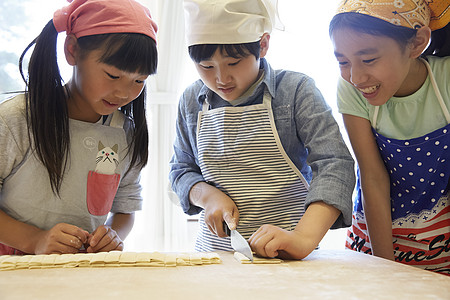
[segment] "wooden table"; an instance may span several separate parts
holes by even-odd
[[[107,299],[225,299],[229,300],[242,299],[371,299],[450,299],[450,277],[438,274],[348,250],[317,250],[302,261],[291,261],[276,265],[248,265],[237,262],[231,253],[219,252],[223,264],[217,265],[140,268],[133,267],[115,268],[79,268],[0,271],[0,300],[19,299],[60,299],[64,300]]]

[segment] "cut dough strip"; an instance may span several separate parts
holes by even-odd
[[[234,252],[234,258],[240,262],[242,264],[279,264],[283,262],[283,260],[275,258],[265,258],[253,256],[253,262],[251,262],[249,258],[248,258],[244,255],[243,254],[238,252]]]
[[[0,271],[10,270],[25,269],[60,268],[89,267],[164,267],[187,266],[215,264],[221,264],[220,256],[216,253],[212,252],[184,253],[137,252],[130,252],[112,251],[110,252],[88,253],[64,254],[34,255],[25,255],[21,256],[13,255],[6,255],[0,256]]]

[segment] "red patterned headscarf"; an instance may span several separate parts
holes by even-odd
[[[152,20],[149,10],[145,7],[133,0],[75,0],[72,2],[69,0],[70,4],[54,12],[53,21],[55,27],[58,32],[66,31],[67,34],[74,34],[77,38],[90,35],[113,33],[139,33],[144,34],[156,41],[157,24]]]

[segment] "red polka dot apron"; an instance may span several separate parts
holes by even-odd
[[[396,261],[444,274],[450,275],[450,210],[448,197],[449,193],[450,163],[450,116],[438,88],[428,63],[426,62],[430,78],[436,94],[447,121],[448,125],[420,137],[406,140],[398,140],[385,137],[372,128],[380,152],[390,176],[390,191],[394,256]],[[359,177],[357,187],[357,195],[354,206],[353,223],[347,234],[346,247],[360,252],[371,253],[371,245],[367,230],[363,208]],[[376,107],[372,123],[375,127],[379,107]]]

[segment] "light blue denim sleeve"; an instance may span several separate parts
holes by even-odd
[[[308,77],[300,82],[297,88],[295,104],[296,108],[294,113],[297,131],[300,138],[308,152],[307,162],[311,169],[313,174],[308,195],[306,201],[306,206],[313,202],[321,201],[333,206],[341,211],[341,215],[332,228],[337,228],[351,225],[352,207],[352,194],[355,182],[354,165],[354,161],[341,135],[339,127],[332,114],[331,108],[327,104],[322,95],[311,78]]]
[[[202,209],[190,203],[189,198],[189,193],[193,185],[204,180],[198,165],[197,156],[196,133],[197,121],[197,117],[199,109],[199,105],[197,100],[197,95],[200,87],[200,83],[195,83],[184,92],[180,99],[178,107],[178,112],[176,124],[176,138],[174,144],[174,154],[170,162],[170,167],[169,178],[173,191],[178,195],[182,209],[186,213],[190,215],[198,214]]]

